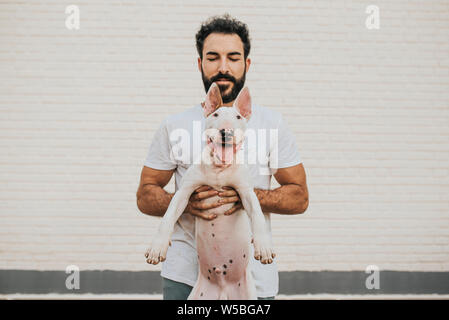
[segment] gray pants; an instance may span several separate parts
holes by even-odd
[[[183,283],[174,281],[169,279],[165,278],[162,277],[163,283],[163,299],[166,300],[187,300],[188,297],[193,287]],[[259,296],[258,300],[274,300],[274,297],[268,297],[260,298]]]

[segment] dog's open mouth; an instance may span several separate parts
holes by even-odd
[[[218,143],[213,141],[212,138],[209,138],[208,142],[211,147],[215,157],[222,163],[232,163],[235,155],[236,153],[239,149],[242,143],[238,144],[226,142],[220,142]]]

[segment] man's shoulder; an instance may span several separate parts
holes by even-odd
[[[195,120],[201,120],[202,113],[201,112],[201,107],[200,105],[196,105],[183,111],[171,114],[167,116],[164,120],[167,125],[172,126],[182,126],[182,124],[186,124],[188,122]]]
[[[275,127],[279,125],[280,121],[282,118],[282,114],[278,111],[270,107],[267,107],[259,105],[254,105],[253,107],[255,112],[257,123],[258,123],[265,126]]]
[[[257,107],[257,112],[260,112],[262,115],[267,116],[273,116],[280,117],[281,115],[281,113],[280,112],[276,110],[271,107],[268,107],[260,105],[255,105],[256,109]]]

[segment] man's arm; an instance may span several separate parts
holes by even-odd
[[[168,209],[170,202],[174,195],[174,193],[168,193],[163,189],[169,182],[173,174],[174,170],[157,170],[144,166],[142,170],[140,184],[136,196],[138,209],[143,213],[149,215],[162,217]],[[208,220],[215,219],[216,215],[206,213],[208,209],[214,208],[222,205],[220,202],[206,203],[203,200],[218,194],[218,192],[207,186],[203,186],[196,189],[190,198],[187,206],[184,211],[184,213],[189,213],[195,216]]]
[[[281,186],[273,190],[255,189],[254,190],[261,206],[262,211],[281,214],[299,214],[305,212],[308,206],[308,191],[306,183],[306,177],[303,165],[300,164],[295,166],[278,169],[274,176]],[[235,202],[235,205],[223,214],[230,215],[243,207],[241,200],[236,190],[230,187],[223,187],[226,191],[220,192],[218,195],[223,198],[219,201],[223,204]]]
[[[281,186],[273,190],[254,189],[259,201],[263,212],[268,212],[282,214],[299,214],[305,212],[308,206],[308,191],[306,181],[306,177],[304,168],[302,164],[298,164],[298,165],[290,167],[278,169],[274,176],[275,178]]]
[[[137,199],[137,205],[140,211],[148,215],[162,217],[165,213],[174,194],[166,192],[163,188],[168,184],[175,170],[157,170],[144,166],[142,170],[140,184],[136,195]]]

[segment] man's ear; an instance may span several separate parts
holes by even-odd
[[[247,119],[248,121],[251,115],[251,98],[248,87],[244,87],[239,93],[234,103],[235,108],[236,108],[241,115]]]
[[[202,60],[199,56],[198,58],[198,69],[201,73],[202,67]]]
[[[220,90],[217,84],[214,81],[210,87],[206,96],[206,98],[203,106],[204,116],[207,117],[223,104],[221,96]]]
[[[248,58],[246,60],[246,72],[248,72],[251,64],[251,60],[252,59]]]

